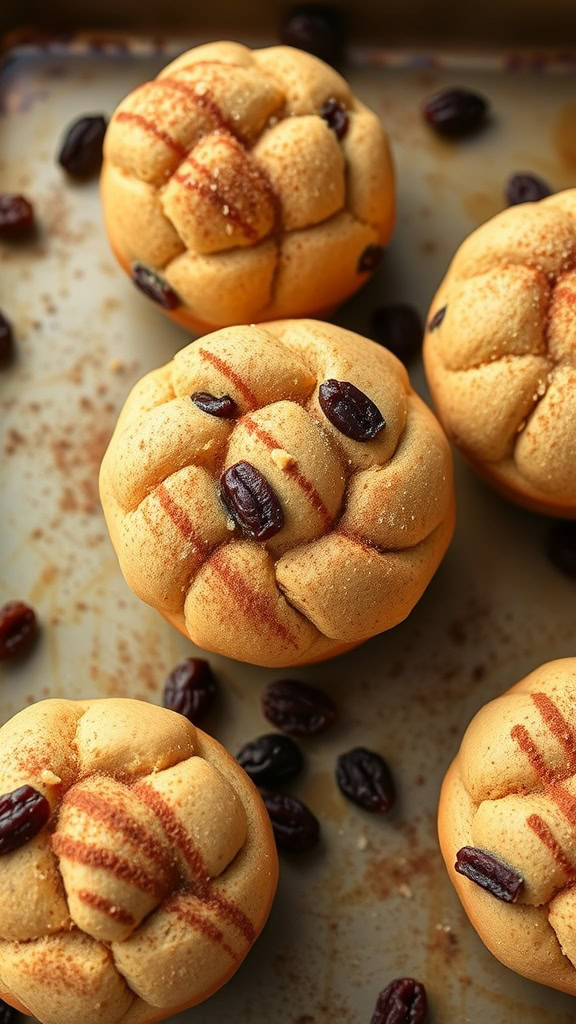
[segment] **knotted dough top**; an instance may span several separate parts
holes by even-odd
[[[126,580],[139,596],[164,613],[199,645],[254,664],[287,665],[327,656],[397,624],[409,613],[432,577],[451,537],[454,517],[451,457],[446,438],[430,411],[412,390],[404,367],[390,352],[356,334],[326,323],[302,320],[223,329],[186,347],[168,365],[145,376],[130,394],[101,467],[101,498],[110,531]],[[283,527],[265,542],[252,538],[234,522],[221,499],[221,480],[228,467],[247,461],[269,484],[282,510]],[[372,440],[358,441],[346,436],[329,420],[319,401],[319,386],[331,379],[352,384],[376,405],[386,425]],[[237,412],[230,419],[207,414],[190,397],[198,392],[233,398]]]
[[[355,98],[345,80],[333,69],[308,53],[282,46],[253,51],[238,43],[224,42],[202,45],[179,56],[153,80],[134,90],[116,109],[106,135],[102,190],[104,212],[113,247],[127,270],[136,261],[156,269],[178,294],[184,319],[209,326],[315,313],[333,306],[361,285],[374,265],[375,248],[389,239],[394,219],[394,179],[386,135],[378,117]],[[363,267],[363,256],[368,248],[368,265]]]
[[[464,734],[460,751],[445,780],[440,806],[439,829],[443,853],[454,883],[474,926],[491,951],[508,966],[539,982],[576,994],[576,761],[576,657],[547,663],[479,711]],[[456,852],[464,846],[474,846],[496,857],[522,875],[523,883],[517,903],[507,904],[454,871]]]
[[[425,361],[429,381],[440,416],[449,434],[474,464],[510,496],[547,512],[576,516],[576,244],[576,188],[535,203],[520,204],[501,213],[472,233],[459,248],[431,307],[425,346]]]
[[[97,1014],[107,1024],[150,1024],[207,997],[230,977],[247,953],[266,920],[276,885],[277,859],[267,813],[252,783],[221,746],[174,712],[135,700],[108,699],[89,701],[46,700],[19,713],[0,730],[0,794],[28,784],[48,798],[52,812],[47,825],[29,841],[0,857],[0,993],[23,1004],[43,1024],[83,1024]]]

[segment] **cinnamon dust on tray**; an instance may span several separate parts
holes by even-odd
[[[98,476],[100,464],[112,432],[115,408],[111,403],[103,406],[83,397],[78,400],[79,411],[76,416],[63,421],[48,415],[39,421],[39,417],[29,405],[23,407],[22,428],[8,428],[3,453],[8,456],[23,452],[29,461],[37,465],[39,460],[49,455],[48,482],[51,496],[55,491],[58,510],[62,513],[78,512],[85,516],[94,516],[100,513],[98,489]]]

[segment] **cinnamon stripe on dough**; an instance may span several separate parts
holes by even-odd
[[[264,625],[278,636],[297,649],[299,644],[288,628],[276,617],[274,604],[249,585],[241,574],[234,571],[224,559],[222,550],[217,550],[208,564],[221,579],[230,590],[244,614],[255,621],[258,626]]]
[[[243,396],[246,402],[253,408],[257,408],[259,404],[257,397],[250,388],[225,360],[209,351],[200,348],[196,350],[200,357],[211,364],[224,376],[232,383]]]
[[[187,151],[179,142],[171,137],[167,132],[162,129],[153,121],[135,112],[121,111],[115,115],[115,119],[120,122],[133,122],[160,141],[180,156],[181,160],[185,158]]]
[[[55,833],[52,838],[52,845],[56,855],[87,866],[99,868],[108,872],[124,882],[128,883],[160,900],[165,896],[167,886],[136,864],[116,855],[113,851],[77,840],[60,833]]]
[[[287,475],[291,476],[300,487],[323,520],[326,528],[330,527],[332,523],[332,517],[321,496],[313,484],[298,468],[297,464],[288,464],[284,471]],[[282,448],[282,444],[267,430],[254,421],[250,416],[245,416],[240,422],[249,432],[255,434],[266,446],[270,450]]]
[[[213,890],[212,881],[207,872],[200,852],[173,810],[156,790],[144,781],[135,785],[133,790],[138,796],[157,816],[167,836],[182,853],[190,867],[197,883],[194,894],[232,924],[245,938],[250,945],[255,940],[255,929],[249,917],[238,907]]]
[[[133,916],[127,911],[95,893],[87,890],[78,890],[75,895],[83,903],[104,914],[111,919],[127,926],[135,926],[136,922]]]

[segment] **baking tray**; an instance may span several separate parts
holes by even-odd
[[[413,975],[427,984],[435,1024],[567,1024],[576,1017],[574,1000],[514,976],[491,957],[468,924],[447,879],[436,844],[435,817],[440,780],[475,709],[544,661],[575,652],[575,589],[550,566],[545,558],[546,522],[505,504],[482,486],[457,459],[458,525],[454,543],[433,583],[407,622],[339,659],[289,674],[330,688],[342,711],[339,726],[306,746],[307,772],[290,790],[308,802],[322,822],[323,845],[308,857],[283,858],[279,894],[264,935],[233,981],[206,1003],[178,1019],[195,1024],[361,1024],[370,1020],[377,993],[395,975]],[[190,339],[133,289],[111,257],[101,226],[97,186],[67,183],[53,160],[61,133],[72,117],[89,112],[109,112],[133,86],[149,78],[174,54],[204,39],[155,40],[104,35],[57,41],[25,39],[5,53],[0,79],[0,190],[24,190],[36,204],[41,230],[35,242],[0,250],[0,306],[15,323],[19,361],[0,375],[2,449],[0,601],[21,597],[39,609],[43,640],[29,659],[1,670],[0,717],[2,721],[30,702],[46,697],[129,696],[159,702],[164,675],[192,646],[126,589],[107,537],[96,491],[99,462],[128,388],[145,372],[168,359]],[[374,281],[338,312],[338,323],[368,333],[371,309],[388,301],[414,302],[424,314],[454,248],[471,229],[503,206],[503,181],[511,170],[534,170],[559,189],[576,184],[574,57],[533,54],[416,53],[355,48],[347,72],[358,95],[381,114],[392,136],[399,177],[399,230]],[[258,705],[263,684],[284,674],[210,656],[222,687],[222,700],[206,726],[232,750],[266,729]],[[359,743],[384,752],[400,787],[398,808],[385,820],[377,820],[343,801],[332,776],[337,753]],[[491,99],[494,118],[485,132],[466,144],[452,145],[433,138],[418,114],[422,99],[436,88],[457,83],[477,88]],[[426,394],[420,366],[413,373],[417,389]]]

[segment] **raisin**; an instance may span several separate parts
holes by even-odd
[[[357,273],[368,273],[373,271],[381,261],[383,253],[383,247],[375,244],[370,244],[365,248],[360,257],[357,267]]]
[[[296,743],[287,736],[276,734],[267,734],[247,743],[242,747],[237,756],[237,761],[252,780],[259,786],[275,786],[284,782],[298,774],[303,766],[303,758],[300,750]]]
[[[375,310],[372,315],[372,334],[376,341],[383,345],[405,364],[409,363],[417,356],[421,349],[423,337],[423,329],[420,315],[414,307],[403,304],[384,306]]]
[[[295,736],[313,736],[326,730],[335,721],[337,713],[333,701],[322,691],[301,682],[290,680],[282,680],[267,685],[262,696],[262,707],[264,715],[272,724],[285,733]]]
[[[511,868],[494,856],[482,850],[472,847],[464,847],[456,853],[455,870],[459,873],[489,892],[497,898],[508,903],[515,903],[523,886],[523,878],[515,869]]]
[[[85,178],[94,175],[98,172],[102,162],[103,144],[107,126],[106,120],[102,115],[96,116],[83,116],[74,121],[67,129],[58,157],[59,164],[72,176],[78,178]]]
[[[488,107],[487,101],[479,94],[470,90],[462,88],[452,88],[440,92],[431,97],[425,104],[423,110],[425,118],[438,133],[451,138],[460,138],[474,133],[486,122]]]
[[[0,364],[6,364],[11,360],[14,354],[14,341],[13,332],[11,324],[0,311]]]
[[[411,978],[400,978],[392,981],[379,995],[374,1013],[370,1024],[423,1024],[427,1015],[427,998],[426,991],[423,985]]]
[[[542,179],[536,175],[529,173],[518,173],[513,175],[508,179],[505,192],[507,202],[509,206],[513,206],[527,202],[536,202],[541,200],[552,194],[552,190],[548,184]]]
[[[0,999],[0,1024],[16,1024],[16,1022],[20,1017],[17,1011],[2,999]]]
[[[132,278],[134,285],[149,298],[165,309],[171,310],[175,309],[181,305],[180,297],[162,277],[153,270],[141,263],[134,263],[132,267]]]
[[[221,418],[234,418],[238,412],[237,404],[230,395],[216,396],[206,392],[196,392],[191,395],[191,400],[205,413]]]
[[[349,125],[349,119],[348,114],[342,103],[336,99],[332,97],[325,102],[321,110],[321,117],[325,120],[340,141],[345,136]]]
[[[385,426],[385,421],[378,407],[361,391],[349,382],[329,379],[319,387],[319,403],[328,420],[344,435],[356,441],[365,442],[374,439]]]
[[[190,657],[175,666],[166,679],[163,697],[163,706],[182,715],[195,724],[206,714],[212,705],[217,694],[217,686],[209,663],[202,659]]]
[[[570,521],[559,521],[553,525],[549,533],[548,546],[548,558],[555,568],[571,579],[576,580],[576,522]]]
[[[17,656],[27,651],[36,638],[38,631],[37,619],[34,610],[24,602],[18,601],[12,601],[5,604],[0,610],[0,662]]]
[[[343,53],[344,31],[345,27],[343,15],[340,9],[327,4],[311,3],[294,6],[288,13],[280,29],[280,40],[286,45],[295,47],[310,53],[332,65],[340,63]]]
[[[387,764],[379,754],[361,747],[357,747],[339,756],[337,760],[336,776],[337,784],[344,795],[361,807],[370,812],[387,813],[395,803],[396,795],[393,777]]]
[[[320,828],[318,820],[305,804],[295,798],[283,793],[275,793],[264,791],[262,796],[270,818],[277,846],[282,849],[291,852],[304,852],[309,850],[317,844],[320,836]]]
[[[23,195],[15,194],[0,194],[0,239],[5,240],[11,240],[28,233],[34,224],[34,211],[32,205]]]
[[[284,524],[284,515],[278,497],[263,475],[250,463],[242,461],[235,464],[225,471],[221,478],[221,498],[232,518],[244,533],[253,539],[266,540],[281,530]]]
[[[49,819],[51,811],[49,803],[45,796],[29,785],[25,785],[12,792],[0,796],[0,855],[14,850],[30,840],[42,829]]]
[[[437,312],[433,315],[428,324],[428,329],[431,333],[440,326],[444,319],[447,309],[446,305],[435,311]]]

